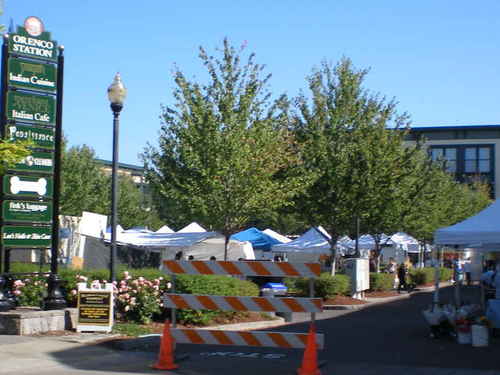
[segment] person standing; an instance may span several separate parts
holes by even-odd
[[[471,276],[472,266],[470,258],[465,260],[463,266],[463,270],[465,274],[465,279],[467,287],[468,286],[470,286],[472,282]]]
[[[398,289],[398,293],[401,293],[401,289],[407,289],[407,285],[406,278],[408,270],[406,265],[405,263],[401,263],[398,268],[397,273],[399,281]]]

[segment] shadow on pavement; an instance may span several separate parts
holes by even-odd
[[[475,348],[470,345],[459,345],[452,339],[431,339],[421,311],[430,304],[432,296],[431,292],[413,293],[410,298],[372,306],[348,313],[343,312],[334,317],[317,321],[317,331],[325,334],[325,350],[319,352],[319,359],[328,361],[322,374],[378,374],[377,368],[384,369],[383,374],[400,374],[401,368],[431,368],[454,369],[500,370],[500,338],[492,338],[488,348]],[[296,349],[284,349],[202,345],[178,345],[177,353],[188,353],[190,358],[180,363],[180,369],[174,373],[183,374],[235,374],[239,375],[292,374],[299,367],[303,351]],[[139,351],[121,351],[114,349],[110,342],[91,346],[94,350],[99,353],[93,360],[83,361],[74,361],[81,356],[88,356],[89,347],[85,347],[57,352],[51,354],[57,361],[75,369],[101,371],[108,371],[116,373],[158,373],[148,367],[156,360],[159,347],[159,338],[151,338],[143,348],[139,345]],[[275,331],[298,332],[307,332],[309,323],[297,323],[271,329]],[[463,292],[463,299],[476,303],[479,295],[476,287],[466,287]],[[452,301],[453,287],[441,288],[441,299],[445,304]],[[353,370],[357,366],[360,371]],[[394,367],[394,371],[386,370]]]

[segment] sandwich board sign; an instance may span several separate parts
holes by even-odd
[[[85,282],[77,284],[78,289],[77,302],[77,309],[78,311],[76,332],[111,332],[113,325],[113,318],[114,314],[113,309],[113,284],[109,283],[104,284],[104,289],[101,284],[95,285],[95,284],[88,288]]]

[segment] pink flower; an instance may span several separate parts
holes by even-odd
[[[21,291],[19,290],[14,290],[13,293],[18,296],[19,295],[21,295]]]

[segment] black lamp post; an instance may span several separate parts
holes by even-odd
[[[117,253],[116,246],[117,212],[118,188],[117,174],[118,172],[118,150],[119,128],[119,117],[126,95],[126,89],[122,83],[120,74],[117,73],[112,84],[108,87],[108,96],[113,114],[113,148],[112,171],[111,202],[111,238],[110,261],[110,277],[111,281],[116,281],[115,264]]]

